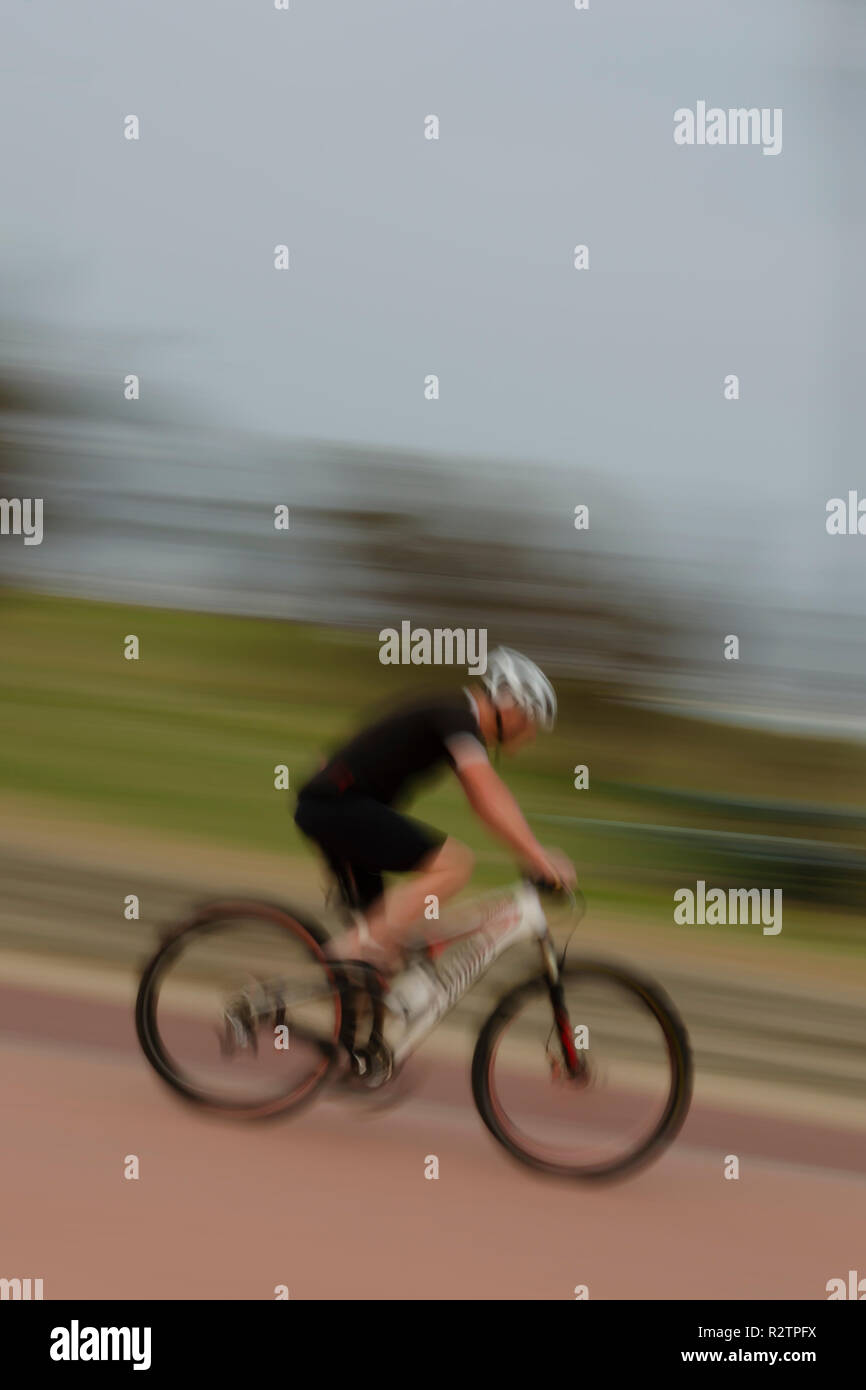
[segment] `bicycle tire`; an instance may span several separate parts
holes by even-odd
[[[316,1040],[322,1049],[323,1065],[297,1098],[293,1093],[270,1101],[246,1106],[227,1099],[217,1098],[186,1081],[174,1065],[160,1037],[156,1014],[160,985],[166,972],[191,937],[214,929],[221,923],[241,916],[264,921],[283,927],[300,939],[334,981],[338,1032],[341,1020],[342,994],[322,949],[329,937],[317,922],[301,915],[289,907],[257,900],[227,899],[205,904],[166,937],[143,970],[136,999],[135,1018],[137,1036],[144,1055],[162,1081],[183,1098],[205,1109],[244,1119],[274,1118],[299,1109],[311,1101],[328,1078],[338,1056],[336,1038],[332,1048]]]
[[[563,979],[596,975],[615,982],[639,996],[660,1024],[671,1066],[671,1082],[664,1111],[657,1124],[638,1148],[618,1158],[597,1164],[571,1166],[545,1161],[520,1146],[500,1120],[492,1091],[490,1074],[499,1039],[505,1026],[527,999],[536,994],[549,995],[549,982],[546,974],[540,974],[514,988],[501,999],[482,1027],[473,1055],[471,1079],[474,1102],[486,1127],[511,1156],[524,1164],[553,1176],[582,1181],[620,1178],[633,1173],[658,1157],[677,1135],[688,1113],[693,1088],[693,1064],[688,1034],[672,1002],[658,985],[625,967],[601,960],[582,959],[567,963],[560,972]]]

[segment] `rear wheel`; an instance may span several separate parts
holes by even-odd
[[[236,900],[209,904],[170,936],[147,966],[141,979],[136,1006],[136,1028],[144,1054],[162,1079],[184,1098],[220,1111],[253,1119],[281,1114],[310,1100],[325,1080],[337,1057],[343,1004],[337,980],[322,948],[328,937],[319,926],[292,911],[264,903]]]
[[[555,1019],[548,980],[543,974],[505,995],[482,1029],[473,1057],[472,1080],[474,1100],[487,1128],[516,1159],[548,1174],[579,1179],[599,1179],[623,1176],[655,1158],[671,1142],[683,1124],[691,1099],[692,1067],[688,1036],[671,1002],[657,986],[620,967],[598,961],[576,961],[561,970],[562,1000],[578,1059],[577,1075],[570,1075]]]

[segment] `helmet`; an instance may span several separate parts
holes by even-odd
[[[502,691],[507,691],[517,705],[532,719],[548,730],[553,728],[557,710],[557,702],[555,692],[551,684],[539,667],[527,657],[509,648],[499,647],[490,654],[483,683],[491,699],[495,702]]]

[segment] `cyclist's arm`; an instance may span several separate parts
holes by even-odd
[[[466,761],[456,767],[457,774],[471,807],[487,827],[542,876],[547,877],[550,870],[550,859],[536,839],[528,825],[515,798],[485,757],[476,761]]]

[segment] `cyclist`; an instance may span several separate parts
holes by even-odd
[[[389,976],[403,965],[405,939],[411,927],[423,917],[426,900],[433,894],[441,906],[468,882],[474,863],[471,851],[463,844],[404,815],[399,809],[417,780],[444,763],[454,770],[473,810],[490,831],[509,846],[533,876],[557,888],[576,884],[575,866],[560,851],[541,848],[513,796],[489,762],[487,748],[494,744],[512,752],[535,736],[536,727],[553,728],[557,708],[554,688],[536,664],[521,654],[502,646],[491,654],[483,681],[451,696],[430,697],[402,707],[355,735],[309,780],[299,793],[295,821],[303,833],[317,844],[358,907],[354,926],[329,943],[333,958],[365,960]],[[382,872],[406,872],[413,877],[384,891]]]

